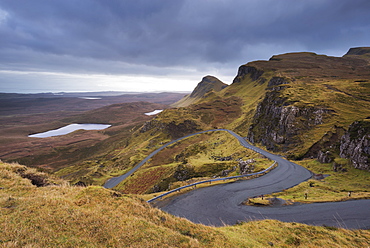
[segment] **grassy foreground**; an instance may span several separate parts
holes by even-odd
[[[332,164],[322,164],[317,161],[318,160],[308,159],[300,161],[295,161],[299,164],[307,168],[317,174],[322,174],[328,176],[323,179],[318,180],[312,179],[284,191],[272,194],[272,196],[281,198],[295,202],[299,202],[310,203],[315,202],[344,201],[354,199],[370,199],[370,172],[356,169],[348,165],[348,163],[345,159],[342,166],[346,171],[334,172],[332,168]],[[304,197],[306,193],[307,197]]]
[[[44,173],[16,164],[0,163],[0,247],[270,247],[290,247],[294,246],[309,247],[366,247],[370,245],[370,230],[347,230],[329,227],[317,227],[294,223],[285,223],[273,220],[253,221],[234,226],[228,226],[217,228],[192,223],[184,219],[173,216],[152,207],[144,201],[132,195],[124,195],[98,186],[82,187],[73,187],[58,179],[50,177]]]

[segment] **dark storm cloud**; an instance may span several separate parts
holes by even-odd
[[[211,68],[218,68],[229,74],[228,67],[236,72],[236,67],[242,63],[258,59],[267,59],[274,54],[295,51],[311,51],[340,56],[351,47],[369,45],[370,37],[370,1],[366,0],[279,0],[242,0],[238,1],[214,0],[146,0],[125,1],[87,0],[0,0],[0,69],[21,70],[48,70],[74,72],[125,73],[155,74],[160,70],[164,73],[178,73],[178,68],[186,68],[202,71]]]

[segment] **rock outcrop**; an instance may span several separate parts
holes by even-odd
[[[321,163],[329,163],[333,162],[334,158],[334,157],[330,151],[328,151],[324,152],[320,150],[318,153],[317,158],[317,160]]]
[[[241,160],[239,160],[239,166],[240,174],[242,175],[246,174],[251,173],[254,171],[254,165],[253,163],[257,162],[253,159],[249,159],[245,161]]]
[[[310,106],[303,106],[293,105],[295,102],[289,102],[286,98],[281,96],[281,91],[290,85],[289,84],[288,80],[280,77],[273,77],[268,83],[267,92],[264,99],[258,105],[247,138],[253,143],[257,142],[262,144],[267,147],[267,149],[275,151],[286,151],[301,143],[302,143],[298,135],[301,134],[317,125],[322,124],[325,118],[330,115],[333,111],[322,107]]]
[[[246,75],[250,76],[253,81],[255,81],[261,77],[263,75],[264,71],[262,70],[260,70],[255,67],[246,65],[243,65],[239,67],[237,75],[234,80],[233,83],[238,83],[242,81]]]
[[[350,159],[354,167],[359,169],[370,170],[370,122],[366,121],[356,121],[350,125],[348,131],[343,135],[341,139],[340,152],[340,157]]]

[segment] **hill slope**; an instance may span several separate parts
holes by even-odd
[[[285,247],[301,245],[305,247],[364,247],[369,246],[370,232],[366,230],[347,230],[328,227],[316,227],[293,223],[285,223],[269,220],[250,222],[231,227],[216,228],[192,223],[184,219],[172,216],[152,207],[138,198],[95,186],[85,187],[70,187],[67,183],[23,166],[15,164],[0,163],[0,241],[3,247],[266,247],[270,246]]]

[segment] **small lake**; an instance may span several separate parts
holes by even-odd
[[[151,115],[155,115],[163,111],[164,110],[154,110],[154,111],[146,113],[144,114],[150,116]]]
[[[79,97],[80,99],[91,100],[98,100],[103,98],[97,97]]]
[[[111,126],[112,125],[102,124],[72,124],[65,126],[58,129],[52,130],[46,132],[29,135],[28,136],[28,137],[45,138],[50,137],[64,135],[73,132],[77,130],[102,130],[107,128]]]

